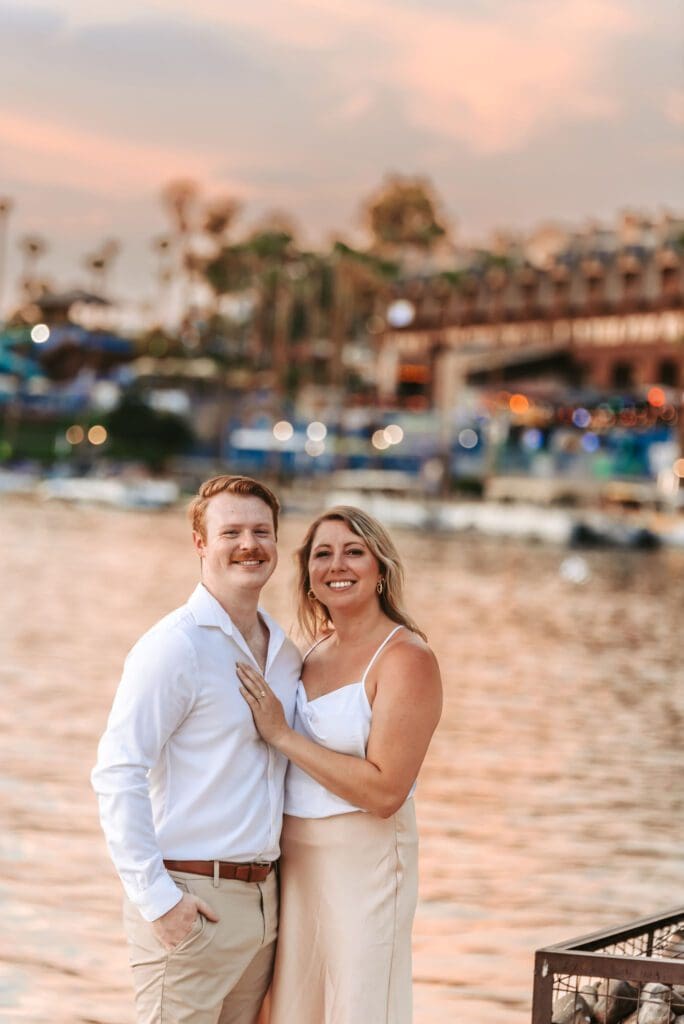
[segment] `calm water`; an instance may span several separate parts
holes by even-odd
[[[587,554],[591,577],[582,586],[565,581],[558,570],[566,552],[467,537],[440,538],[394,532],[408,565],[410,605],[441,659],[446,685],[445,715],[422,773],[417,800],[422,839],[421,898],[415,928],[416,1023],[527,1024],[530,1018],[533,952],[538,946],[684,903],[682,751],[684,712],[681,624],[684,605],[684,552]],[[195,584],[197,568],[182,513],[132,514],[5,499],[0,506],[2,585],[0,592],[0,785],[1,929],[0,948],[0,1021],[131,1024],[133,1017],[119,912],[120,889],[104,849],[88,777],[125,651],[144,629],[185,598]],[[285,624],[290,622],[291,549],[303,533],[302,521],[284,521],[281,566],[266,593],[265,606]]]

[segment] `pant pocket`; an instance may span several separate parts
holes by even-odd
[[[168,951],[168,956],[174,956],[184,951],[200,938],[206,927],[207,920],[202,914],[198,913],[196,918],[189,932],[175,947]]]

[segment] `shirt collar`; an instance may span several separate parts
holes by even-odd
[[[233,635],[234,627],[230,616],[219,602],[207,589],[201,582],[198,583],[189,600],[188,605],[196,622],[200,626],[213,626],[218,627],[229,636]]]
[[[229,615],[220,603],[207,589],[201,581],[196,587],[189,599],[188,605],[197,625],[220,628],[227,635],[241,641],[240,646],[244,643],[242,636]],[[285,637],[284,631],[278,624],[266,611],[259,607],[258,613],[265,623],[269,631],[269,640],[267,660],[267,670],[273,662],[283,644]]]

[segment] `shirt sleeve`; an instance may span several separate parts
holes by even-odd
[[[190,712],[196,697],[197,658],[190,640],[179,631],[158,633],[154,631],[141,639],[128,655],[106,728],[99,745],[97,763],[92,773],[92,783],[98,797],[100,817],[108,848],[127,895],[148,922],[157,919],[179,902],[182,894],[165,868],[156,837],[149,789],[148,772],[161,758],[166,743]]]

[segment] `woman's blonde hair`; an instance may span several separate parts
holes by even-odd
[[[296,553],[298,571],[297,592],[297,616],[300,629],[307,640],[314,640],[323,632],[331,628],[332,624],[329,608],[312,595],[309,571],[309,561],[314,538],[318,528],[324,521],[342,521],[363,540],[378,562],[384,580],[382,592],[378,598],[382,610],[391,620],[403,625],[423,638],[428,639],[407,613],[403,605],[404,570],[395,545],[385,528],[375,519],[360,509],[352,506],[337,506],[328,510],[315,519],[309,527],[302,543]]]

